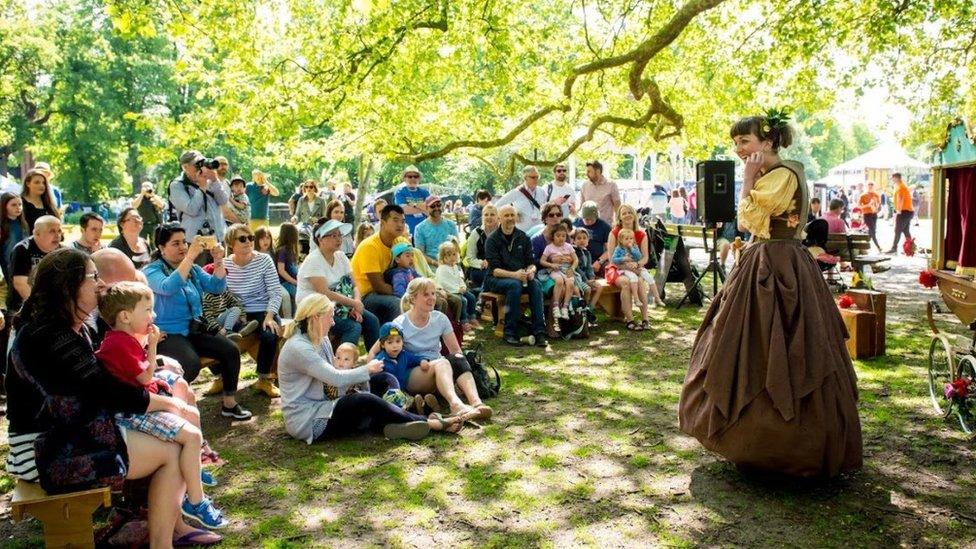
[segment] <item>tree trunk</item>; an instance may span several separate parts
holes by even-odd
[[[372,158],[367,162],[362,154],[359,158],[359,164],[358,168],[359,176],[359,185],[357,189],[355,206],[354,207],[354,230],[358,231],[358,227],[362,220],[362,215],[364,203],[368,188],[370,178],[374,169],[374,162]]]
[[[12,153],[11,147],[7,146],[2,146],[0,149],[0,174],[4,177],[8,177],[9,173],[8,159],[10,154]]]
[[[131,191],[133,195],[138,195],[141,191],[141,184],[144,178],[143,168],[139,159],[139,153],[138,146],[134,143],[130,142],[127,149],[126,168],[131,178]]]

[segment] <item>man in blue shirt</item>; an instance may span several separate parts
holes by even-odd
[[[442,213],[443,209],[441,199],[436,195],[429,195],[425,201],[425,205],[430,217],[423,221],[416,227],[414,237],[414,246],[422,252],[427,258],[428,263],[433,267],[438,266],[438,250],[440,245],[452,237],[457,237],[458,233],[457,226],[453,221],[443,218]]]
[[[269,225],[269,207],[270,197],[275,197],[279,195],[279,190],[268,181],[264,173],[256,169],[252,171],[252,182],[247,184],[245,188],[245,192],[251,205],[251,218],[249,223],[252,230],[256,230],[259,227]]]
[[[420,186],[421,174],[416,166],[411,165],[404,169],[402,176],[404,183],[394,192],[394,203],[403,208],[408,229],[412,236],[416,227],[426,218],[428,213],[425,204],[426,199],[430,196],[430,192]]]

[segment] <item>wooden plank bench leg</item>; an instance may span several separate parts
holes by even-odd
[[[42,522],[46,547],[51,548],[71,547],[76,548],[95,548],[92,513],[101,506],[109,507],[111,503],[111,495],[108,488],[93,489],[82,492],[52,496],[47,496],[39,486],[33,486],[23,481],[18,481],[18,487],[33,492],[39,492],[44,497],[23,501],[17,501],[16,489],[12,507],[12,516],[15,521],[21,521],[26,513]]]

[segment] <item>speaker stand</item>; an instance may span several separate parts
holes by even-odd
[[[712,298],[718,293],[718,283],[719,279],[725,284],[725,271],[718,258],[718,251],[717,247],[718,235],[716,227],[714,223],[709,223],[705,225],[713,231],[712,245],[709,254],[709,262],[705,269],[700,273],[691,286],[687,289],[685,294],[678,303],[676,308],[680,308],[690,297],[692,292],[697,288],[704,299],[709,297],[701,287],[701,282],[708,272],[714,273],[712,282],[713,290]]]

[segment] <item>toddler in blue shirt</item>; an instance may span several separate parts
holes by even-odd
[[[410,372],[413,368],[420,367],[425,373],[430,367],[429,361],[411,352],[404,349],[404,342],[401,329],[391,322],[387,322],[380,328],[379,337],[381,351],[376,355],[376,359],[381,360],[384,365],[384,372],[391,374],[396,378],[400,388],[405,390],[408,386]],[[414,396],[412,401],[407,402],[407,410],[414,408],[419,413],[423,413],[425,398],[420,394]]]

